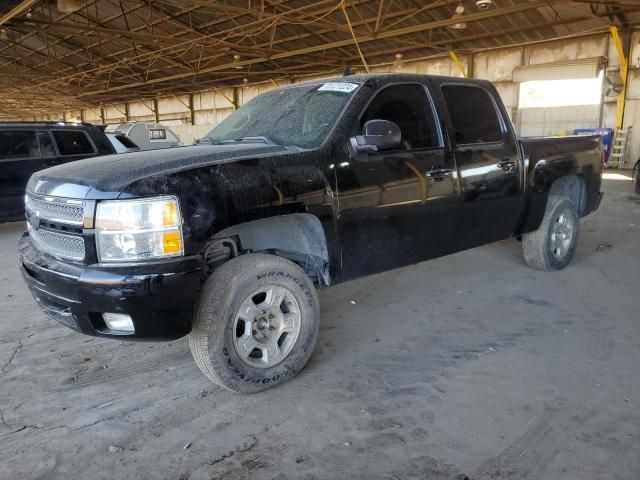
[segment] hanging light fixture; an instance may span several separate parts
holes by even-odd
[[[242,69],[243,67],[243,66],[239,64],[240,59],[240,55],[236,54],[234,55],[233,56],[233,68],[238,69]]]
[[[1,30],[0,28],[0,40],[9,40],[9,36],[8,33],[6,29],[2,28]]]
[[[465,10],[464,5],[460,4],[456,7],[454,15],[450,19],[455,22],[449,25],[448,24],[448,28],[455,30],[463,30],[467,28],[467,24],[464,20],[464,14]]]
[[[75,13],[83,8],[85,2],[82,0],[58,0],[57,5],[58,10],[63,13],[68,14]]]
[[[399,70],[402,68],[403,58],[403,54],[401,53],[397,53],[395,54],[395,58],[394,65],[395,69]]]

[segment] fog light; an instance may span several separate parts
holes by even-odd
[[[113,330],[131,333],[135,331],[134,326],[132,320],[130,316],[125,314],[107,313],[103,313],[102,315],[107,327],[111,330]]]

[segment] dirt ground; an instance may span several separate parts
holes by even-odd
[[[523,264],[518,241],[508,241],[337,286],[321,292],[322,323],[318,346],[308,366],[296,379],[281,387],[253,396],[236,395],[210,384],[196,369],[185,339],[170,343],[125,343],[82,336],[52,322],[39,312],[19,274],[15,246],[22,224],[0,224],[0,411],[0,479],[242,479],[360,478],[375,479],[513,479],[638,480],[640,469],[640,201],[629,180],[607,180],[602,209],[583,220],[579,248],[571,267],[558,273],[532,271]]]

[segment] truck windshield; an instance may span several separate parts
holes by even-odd
[[[322,84],[306,85],[290,87],[265,93],[253,99],[222,122],[206,136],[213,144],[240,143],[261,143],[298,146],[304,148],[313,148],[319,146],[325,139],[328,133],[338,119],[343,108],[360,84],[348,82],[329,82]]]

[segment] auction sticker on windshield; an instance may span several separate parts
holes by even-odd
[[[330,83],[325,83],[317,90],[320,91],[346,92],[345,93],[351,92],[357,88],[358,84],[346,82],[332,82]]]

